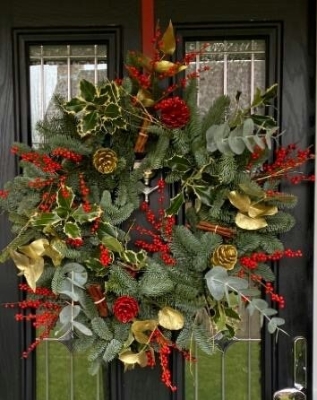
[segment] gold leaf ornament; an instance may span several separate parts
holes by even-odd
[[[182,313],[168,306],[166,306],[161,309],[158,313],[158,324],[164,328],[171,330],[178,330],[183,328],[184,324],[184,317]]]
[[[19,247],[19,251],[12,250],[10,253],[12,259],[18,268],[21,272],[20,274],[25,276],[26,281],[32,290],[35,291],[36,289],[36,282],[40,277],[43,271],[44,267],[44,259],[43,257],[46,253],[46,249],[49,244],[48,240],[44,239],[39,239],[35,241],[28,245]]]
[[[146,344],[148,343],[150,339],[150,335],[158,326],[158,322],[155,320],[148,320],[138,321],[138,320],[133,322],[131,327],[131,331],[136,341],[142,344]],[[151,332],[150,333],[149,335],[147,332]]]
[[[241,228],[247,230],[255,230],[263,228],[268,225],[264,217],[270,215],[275,215],[278,211],[276,206],[267,205],[264,201],[259,201],[259,200],[252,202],[250,197],[248,195],[235,191],[231,191],[228,196],[229,200],[233,206],[239,210],[236,216],[235,221],[236,225]]]
[[[160,41],[159,46],[160,51],[165,54],[172,55],[174,54],[176,47],[176,42],[175,38],[174,29],[171,20],[170,20],[169,24]]]
[[[116,152],[109,148],[100,148],[94,153],[93,158],[93,164],[97,171],[103,174],[109,174],[115,171],[117,167],[118,159]]]
[[[237,261],[238,257],[238,252],[236,247],[232,245],[219,245],[215,250],[212,255],[212,257],[211,261],[213,266],[220,266],[228,270],[229,270],[233,269]]]
[[[136,364],[138,364],[142,367],[146,367],[148,361],[147,356],[145,351],[143,350],[137,353],[135,353],[128,349],[123,351],[119,354],[119,360],[123,362],[127,368],[132,367]]]

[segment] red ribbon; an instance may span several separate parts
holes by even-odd
[[[141,9],[142,17],[141,15],[142,39],[142,50],[143,54],[150,55],[151,57],[153,50],[153,45],[152,40],[154,36],[154,0],[141,0]]]

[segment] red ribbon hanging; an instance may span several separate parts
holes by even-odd
[[[154,0],[141,0],[141,14],[142,12],[141,18],[142,40],[142,52],[147,55],[151,55],[153,50],[153,45],[152,40],[154,36]]]

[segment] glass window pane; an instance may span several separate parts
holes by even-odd
[[[196,349],[196,363],[186,365],[185,378],[185,400],[194,400],[252,400],[261,398],[261,378],[260,359],[261,343],[260,322],[259,315],[254,314],[251,319],[248,313],[243,312],[239,330],[236,338],[230,342],[218,343],[221,349],[215,355],[209,356]],[[215,99],[224,94],[230,96],[232,109],[236,104],[235,100],[237,92],[241,92],[239,102],[242,107],[249,105],[257,87],[264,91],[266,83],[266,40],[214,40],[212,41],[189,41],[185,43],[185,49],[186,55],[197,51],[195,59],[188,68],[187,73],[198,71],[208,66],[209,70],[199,74],[198,83],[198,106],[203,111],[207,111]]]
[[[52,45],[48,44],[46,45],[31,45],[29,51],[30,98],[31,110],[31,122],[32,140],[34,144],[39,141],[36,130],[36,123],[46,117],[52,116],[54,109],[53,104],[55,94],[63,96],[66,100],[78,95],[79,82],[83,79],[89,80],[95,84],[108,79],[108,49],[106,44],[70,44]]]

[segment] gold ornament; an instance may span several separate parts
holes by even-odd
[[[232,245],[219,245],[215,250],[213,253],[211,261],[213,266],[219,266],[223,267],[228,270],[229,270],[233,269],[237,261],[238,257],[238,252],[236,247]]]
[[[135,321],[133,322],[131,327],[131,331],[136,341],[142,344],[146,344],[150,341],[150,336],[146,333],[144,332],[148,332],[152,333],[157,327],[158,323],[156,320],[144,320],[142,321]]]
[[[167,306],[161,309],[158,313],[158,324],[164,328],[171,330],[178,330],[183,328],[184,324],[184,317],[179,311]]]
[[[228,196],[230,203],[239,210],[236,216],[235,221],[236,225],[241,228],[247,230],[255,230],[266,227],[268,225],[264,217],[264,216],[275,215],[278,211],[276,206],[267,205],[264,201],[258,200],[252,202],[250,197],[248,195],[240,193],[236,191],[231,191]]]
[[[93,164],[97,171],[103,174],[109,174],[115,171],[117,167],[118,159],[117,155],[112,149],[108,148],[100,148],[94,153],[93,158]]]
[[[123,351],[119,354],[119,360],[123,362],[126,368],[133,368],[135,364],[139,364],[142,367],[146,367],[148,361],[147,356],[145,351],[143,350],[137,353],[135,353],[128,349]]]
[[[20,271],[20,275],[24,275],[27,282],[31,289],[34,291],[36,290],[36,283],[42,274],[44,267],[44,256],[47,256],[51,258],[54,266],[59,266],[61,261],[63,257],[59,251],[54,248],[54,239],[51,243],[46,239],[38,239],[29,244],[30,245],[21,246],[17,249],[20,251],[11,250],[10,253],[12,259]]]

